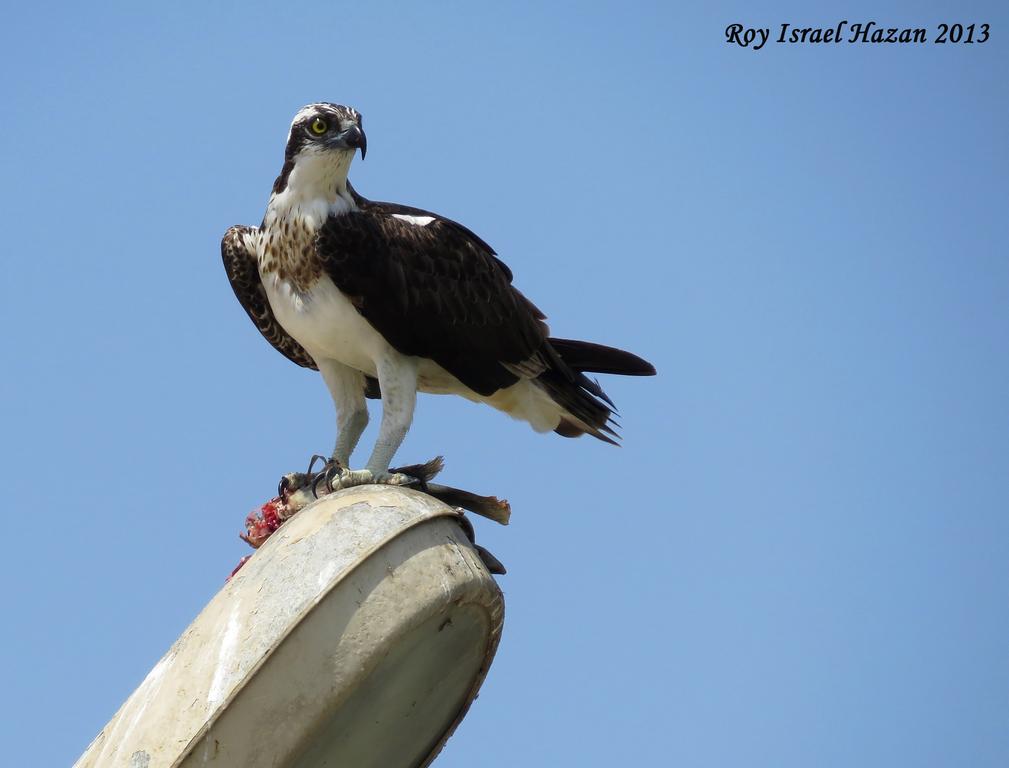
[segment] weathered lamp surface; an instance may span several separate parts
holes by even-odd
[[[188,766],[291,766],[415,767],[428,765],[466,713],[493,659],[503,623],[503,600],[498,587],[462,529],[457,511],[423,493],[383,486],[361,486],[329,495],[298,513],[276,532],[204,609],[111,720],[76,764],[79,768]]]

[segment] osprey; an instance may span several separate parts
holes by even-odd
[[[543,313],[512,285],[512,272],[483,240],[461,224],[421,209],[362,198],[347,180],[356,149],[364,160],[367,146],[360,113],[349,107],[319,102],[300,109],[290,127],[283,166],[274,186],[260,227],[232,226],[222,240],[222,258],[236,297],[264,337],[293,363],[320,371],[335,403],[337,436],[332,458],[340,468],[339,485],[410,482],[411,478],[388,469],[412,422],[417,392],[453,394],[487,404],[529,424],[538,432],[553,431],[570,438],[585,433],[614,444],[612,401],[586,372],[652,376],[655,368],[632,353],[596,344],[550,337]],[[382,418],[377,442],[364,470],[349,470],[350,457],[368,421],[365,395],[382,399]]]

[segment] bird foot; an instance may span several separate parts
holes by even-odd
[[[276,496],[248,514],[245,523],[246,531],[239,536],[254,548],[258,548],[282,525],[292,516],[316,500],[338,490],[369,484],[380,484],[414,488],[438,499],[459,511],[460,520],[470,540],[474,541],[472,526],[461,512],[465,509],[506,525],[511,511],[508,502],[492,496],[481,496],[459,489],[429,482],[444,469],[444,460],[439,456],[425,463],[400,467],[377,473],[367,470],[348,470],[335,460],[313,455],[307,471],[288,473],[281,478]],[[505,574],[504,566],[486,550],[473,544],[492,574]],[[248,557],[242,559],[231,575],[234,576],[246,561]],[[320,470],[315,469],[320,460],[323,464]]]
[[[418,483],[418,478],[397,469],[388,469],[378,472],[368,469],[349,469],[334,458],[328,459],[312,483],[317,498],[325,493],[331,493],[335,490],[355,487],[359,485],[414,485]],[[309,475],[312,471],[312,464],[309,464]],[[317,457],[313,456],[313,464]]]
[[[327,493],[358,486],[374,484],[381,485],[408,486],[418,483],[417,478],[401,472],[388,470],[377,472],[368,469],[352,470],[341,466],[338,462],[332,461],[325,466],[319,481]]]

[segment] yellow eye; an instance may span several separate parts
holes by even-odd
[[[310,129],[314,134],[319,135],[325,134],[328,129],[328,123],[323,119],[317,116],[310,125]]]

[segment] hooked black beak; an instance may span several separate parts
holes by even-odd
[[[342,134],[341,138],[347,147],[360,149],[362,161],[365,158],[367,145],[366,137],[362,129],[358,125],[353,125]]]

